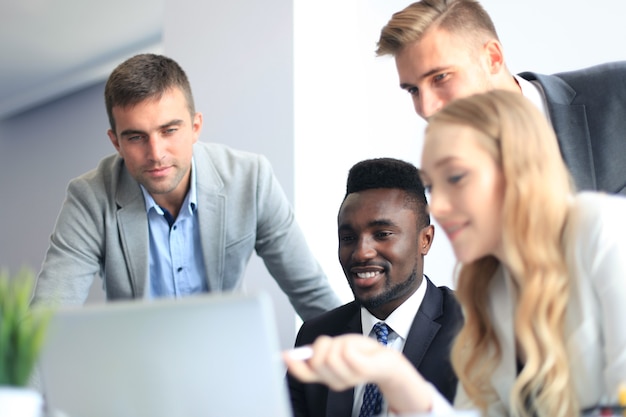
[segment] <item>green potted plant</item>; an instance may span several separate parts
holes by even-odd
[[[44,342],[45,334],[51,315],[49,311],[37,308],[31,308],[30,303],[31,295],[34,282],[34,274],[28,268],[23,268],[13,277],[5,270],[0,271],[0,415],[23,416],[41,416],[42,398],[40,393],[29,387],[29,382]]]

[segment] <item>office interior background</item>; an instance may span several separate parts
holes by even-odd
[[[26,265],[38,272],[69,180],[95,167],[101,158],[115,151],[106,135],[108,126],[103,99],[104,82],[110,71],[123,60],[139,52],[161,52],[179,61],[191,80],[197,108],[204,116],[203,139],[266,155],[296,211],[296,215],[312,249],[343,301],[353,299],[337,260],[336,214],[344,194],[347,170],[363,158],[391,156],[419,164],[424,122],[414,113],[409,95],[400,89],[393,59],[373,55],[380,30],[392,14],[412,2],[404,0],[278,0],[254,1],[142,0],[97,2],[93,0],[1,0],[0,11],[0,266],[13,272]],[[529,0],[522,2],[482,0],[497,27],[510,70],[515,73],[528,70],[549,73],[572,70],[608,61],[626,60],[624,19],[626,4],[615,0]],[[274,299],[281,347],[292,346],[298,322],[292,309],[257,257],[252,257],[245,282],[249,291],[268,290]],[[437,284],[453,286],[454,257],[444,234],[437,231],[433,247],[425,262],[426,274]],[[103,302],[101,283],[96,279],[88,302]]]

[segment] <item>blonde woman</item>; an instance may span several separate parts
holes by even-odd
[[[569,417],[579,415],[584,409],[616,401],[619,384],[626,381],[626,198],[589,192],[576,194],[550,125],[528,100],[516,93],[494,91],[455,101],[429,119],[422,156],[422,174],[425,187],[430,190],[430,211],[450,240],[458,261],[457,295],[465,314],[465,325],[456,339],[451,358],[460,383],[455,405],[461,408],[477,408],[491,416]],[[286,358],[291,373],[305,379],[327,383],[336,389],[365,380],[378,383],[392,410],[399,413],[447,410],[447,405],[425,380],[404,365],[404,358],[356,336],[339,339],[322,338],[313,345],[313,356],[305,362]]]

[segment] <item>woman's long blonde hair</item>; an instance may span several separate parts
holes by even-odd
[[[569,296],[569,286],[562,240],[569,199],[573,192],[572,181],[562,159],[554,132],[543,115],[520,93],[493,91],[454,101],[430,119],[426,134],[439,126],[452,123],[467,126],[485,134],[481,143],[499,165],[504,175],[505,187],[503,210],[503,243],[507,268],[518,290],[518,298],[515,307],[515,331],[517,347],[524,353],[523,366],[510,393],[511,416],[565,417],[578,414],[578,404],[570,380],[569,364],[563,334],[564,317]],[[452,362],[464,389],[477,406],[485,411],[495,393],[489,379],[501,358],[501,348],[495,332],[489,310],[489,285],[499,265],[497,258],[489,256],[460,266],[457,284],[457,295],[465,314],[465,323],[452,349]]]

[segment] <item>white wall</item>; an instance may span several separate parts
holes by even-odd
[[[604,62],[622,60],[626,59],[626,50],[623,45],[626,35],[626,26],[623,19],[626,14],[626,3],[616,0],[596,0],[592,2],[581,0],[526,0],[522,2],[508,2],[496,0],[483,0],[482,3],[493,18],[512,72],[532,71],[550,73],[572,70]]]
[[[395,0],[377,1],[356,0],[337,2],[330,0],[312,1],[295,1],[295,75],[296,207],[299,218],[316,255],[331,278],[333,286],[345,301],[354,299],[337,259],[337,229],[336,216],[345,192],[345,185],[349,167],[362,159],[376,157],[396,157],[415,163],[419,160],[418,140],[425,125],[414,113],[410,99],[398,86],[394,61],[389,58],[375,58],[374,51],[380,30],[392,13],[408,3]],[[433,266],[439,264],[432,252],[425,263],[427,275],[439,282],[452,272],[434,272]],[[439,266],[444,270],[452,266],[448,261]],[[435,242],[444,244],[443,239],[435,238]]]
[[[67,184],[70,179],[94,168],[101,158],[115,151],[106,134],[108,122],[105,112],[103,94],[104,85],[100,83],[83,90],[4,120],[0,120],[0,266],[15,272],[22,266],[27,266],[38,272],[49,242],[49,237],[65,195]]]

